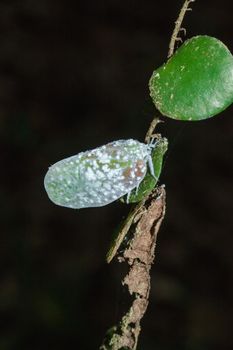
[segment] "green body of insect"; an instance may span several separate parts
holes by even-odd
[[[127,199],[126,195],[122,200],[124,202],[132,203],[136,203],[140,201],[149,195],[156,185],[161,173],[163,162],[164,155],[167,150],[168,146],[168,142],[166,138],[162,138],[159,134],[156,139],[155,146],[156,147],[152,148],[151,154],[151,158],[153,165],[154,172],[152,173],[150,169],[148,169],[146,174],[144,178],[140,184],[138,188],[134,188],[131,192]]]

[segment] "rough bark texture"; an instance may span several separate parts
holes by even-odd
[[[129,293],[133,296],[133,300],[128,312],[122,318],[119,324],[110,329],[107,334],[103,344],[100,349],[103,350],[112,349],[110,350],[129,349],[135,350],[137,345],[138,337],[140,333],[140,322],[147,308],[150,289],[150,271],[154,258],[157,235],[165,213],[165,188],[162,186],[154,190],[154,191],[142,207],[139,213],[135,216],[133,224],[131,227],[133,233],[132,238],[129,242],[128,246],[119,258],[119,262],[127,262],[129,266],[129,271],[123,280],[123,285],[127,286]]]

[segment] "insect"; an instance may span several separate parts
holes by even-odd
[[[108,204],[127,194],[129,195],[132,189],[137,188],[145,176],[148,164],[152,175],[154,175],[154,170],[151,155],[151,150],[156,146],[152,143],[148,145],[132,139],[126,140],[118,140],[92,150],[86,151],[59,161],[50,167],[45,177],[44,182],[45,188],[49,197],[55,204],[66,207],[77,209],[91,207],[100,207]]]

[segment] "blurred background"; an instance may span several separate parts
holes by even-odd
[[[127,294],[120,284],[123,269],[115,261],[107,266],[105,258],[114,230],[129,210],[128,206],[116,202],[101,208],[73,210],[56,206],[49,200],[43,186],[43,179],[48,167],[57,161],[85,150],[94,148],[113,140],[134,138],[142,141],[151,120],[156,112],[148,93],[148,81],[153,71],[166,60],[169,41],[182,1],[101,0],[97,1],[0,0],[0,123],[1,169],[0,196],[1,200],[0,289],[0,350],[63,350],[71,348],[90,350],[98,349],[106,330],[120,319],[127,306]],[[233,267],[232,250],[233,242],[232,187],[233,106],[215,118],[200,122],[181,122],[165,119],[158,129],[170,142],[160,183],[167,184],[167,213],[159,234],[155,262],[152,272],[152,287],[149,307],[142,323],[142,332],[138,346],[138,350],[219,350],[233,349],[232,327],[233,321]],[[218,37],[233,51],[232,0],[206,0],[193,3],[193,11],[187,14],[184,24],[187,30],[187,38],[200,33]]]

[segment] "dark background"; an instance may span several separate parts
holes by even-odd
[[[91,149],[116,139],[131,138],[142,140],[155,111],[149,96],[147,84],[153,70],[163,63],[166,58],[170,36],[182,1],[130,0],[68,1],[36,0],[6,1],[0,0],[0,124],[1,168],[0,197],[1,201],[0,306],[0,350],[98,349],[106,330],[120,318],[127,305],[126,294],[120,285],[121,267],[114,262],[107,266],[105,256],[114,230],[129,208],[117,202],[103,208],[72,210],[56,206],[48,199],[43,186],[43,179],[48,167],[56,161],[84,150]],[[233,349],[232,326],[233,322],[232,195],[232,145],[233,110],[232,106],[215,118],[200,122],[180,122],[166,119],[158,129],[170,142],[161,180],[167,187],[167,214],[159,234],[155,263],[152,272],[152,287],[149,308],[143,320],[138,350],[216,350]],[[187,14],[184,25],[187,30],[187,37],[199,34],[217,36],[233,51],[232,0],[215,1],[206,0],[193,3],[193,12]]]

